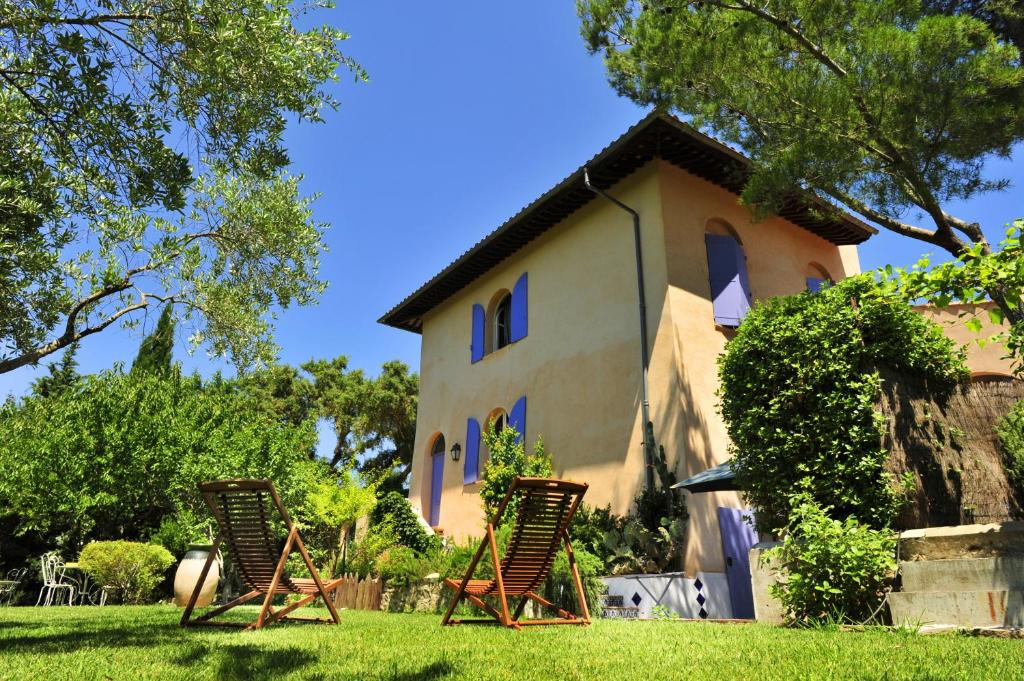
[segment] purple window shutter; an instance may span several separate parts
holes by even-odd
[[[528,294],[527,273],[523,273],[514,286],[512,293],[511,304],[511,331],[510,338],[511,342],[516,342],[527,336],[528,330]]]
[[[751,296],[745,256],[741,247],[733,237],[711,234],[705,234],[709,271],[709,279],[715,322],[722,326],[737,327],[750,308]]]
[[[814,293],[819,292],[822,288],[824,283],[824,279],[812,277],[808,277],[806,280],[806,284],[807,290]]]
[[[479,457],[481,438],[481,430],[479,422],[473,418],[469,418],[467,422],[466,451],[464,465],[464,484],[468,484],[476,482],[479,478]]]
[[[485,311],[482,305],[478,304],[474,304],[472,310],[471,362],[474,363],[482,359],[484,354]]]
[[[526,396],[522,396],[516,401],[511,410],[509,418],[509,423],[510,427],[514,428],[518,434],[518,443],[525,443],[526,427]]]

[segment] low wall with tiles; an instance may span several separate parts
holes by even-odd
[[[695,577],[687,577],[682,573],[672,573],[641,575],[616,575],[602,578],[610,596],[621,596],[624,606],[636,606],[639,619],[653,618],[655,606],[661,605],[682,618],[691,619],[731,619],[732,611],[727,580],[724,573],[708,572],[697,572]]]

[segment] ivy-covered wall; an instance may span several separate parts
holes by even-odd
[[[997,424],[1024,395],[1024,382],[1010,379],[980,380],[962,384],[950,393],[935,393],[915,376],[884,371],[878,408],[887,421],[883,445],[889,454],[885,468],[898,480],[910,473],[909,502],[901,508],[896,523],[898,530],[964,524],[999,522],[1022,518],[1024,506],[1008,480],[996,431]]]

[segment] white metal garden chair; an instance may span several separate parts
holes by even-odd
[[[61,601],[66,592],[67,604],[72,606],[76,589],[74,585],[64,581],[65,566],[62,558],[54,553],[47,553],[41,559],[42,574],[43,584],[36,605],[50,606]]]
[[[6,578],[0,581],[0,605],[11,605],[17,595],[25,574],[28,568],[21,568],[19,569],[13,569],[8,572]]]

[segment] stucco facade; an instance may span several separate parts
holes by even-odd
[[[626,514],[643,483],[637,293],[630,217],[608,202],[596,201],[585,206],[423,316],[420,402],[410,498],[416,507],[428,509],[431,492],[431,447],[439,433],[449,449],[457,441],[465,449],[468,417],[483,423],[496,407],[508,411],[520,396],[527,396],[526,442],[543,437],[558,476],[590,483],[586,503]],[[743,244],[754,298],[801,292],[812,267],[838,280],[859,270],[854,246],[838,246],[779,217],[754,223],[732,193],[661,160],[652,160],[609,190],[640,213],[651,355],[649,376],[651,415],[656,439],[681,478],[727,460],[727,436],[716,409],[717,359],[730,332],[714,324],[704,233],[728,230]],[[471,308],[475,303],[487,308],[497,293],[510,289],[523,272],[529,275],[529,333],[521,340],[470,363]],[[724,569],[716,507],[742,507],[737,493],[689,495],[690,524],[685,570],[718,572]],[[456,462],[445,456],[438,526],[448,536],[480,535],[484,520],[477,484],[463,485],[464,459]]]

